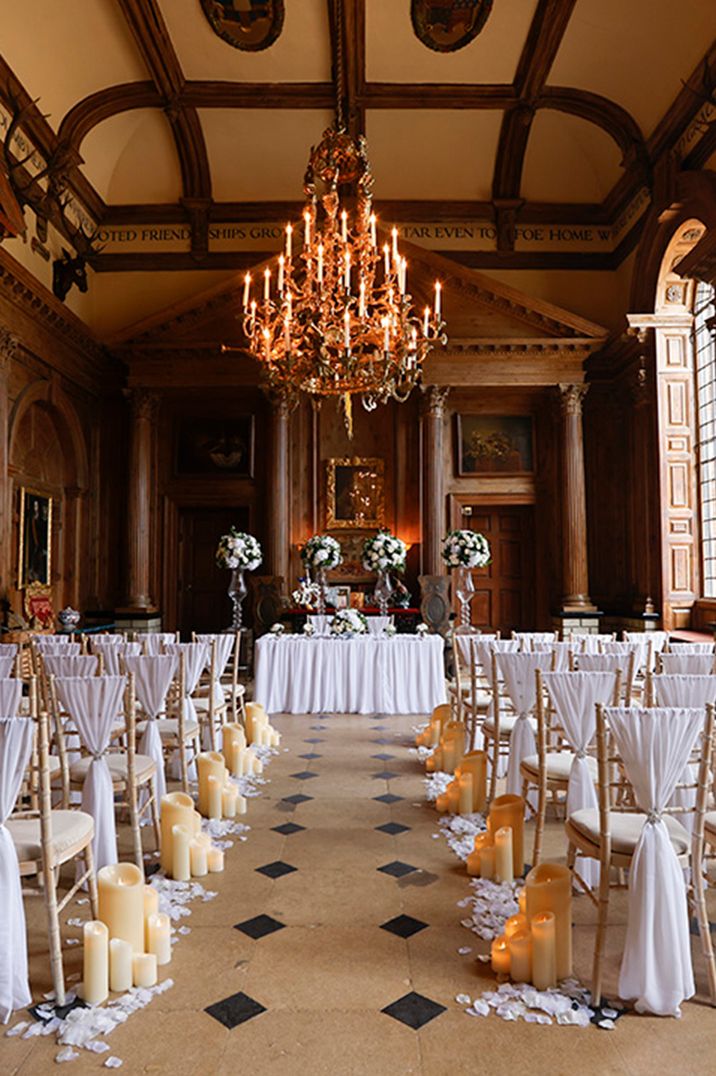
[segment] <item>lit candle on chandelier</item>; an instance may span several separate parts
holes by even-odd
[[[286,225],[286,260],[290,259],[292,255],[292,233],[293,229],[291,224]]]
[[[341,230],[342,240],[347,243],[347,211],[343,210],[341,213]]]
[[[440,319],[441,313],[441,285],[439,281],[435,281],[435,316],[437,321],[441,320]]]
[[[389,352],[390,339],[389,319],[386,317],[384,317],[382,322],[384,331],[384,350],[386,353]]]
[[[305,223],[304,239],[305,247],[309,248],[311,244],[311,220],[310,213],[307,209],[304,213],[304,225]]]
[[[398,239],[398,230],[395,226],[392,230],[392,254],[394,263],[398,263],[399,261],[398,247],[397,243]]]
[[[376,216],[373,212],[370,217],[370,232],[371,244],[374,249],[377,245],[376,222]]]
[[[365,282],[362,278],[360,282],[359,303],[359,317],[364,319],[366,312],[366,305],[365,301],[366,297],[366,291]]]
[[[317,255],[317,279],[319,286],[322,285],[323,279],[323,256],[324,250],[323,245],[319,243]]]
[[[280,254],[278,261],[278,289],[280,294],[283,294],[284,284],[284,266],[285,260],[283,254]]]
[[[251,318],[250,325],[250,332],[253,334],[255,328],[256,308],[256,301],[252,299],[250,308],[251,312],[250,317]]]
[[[264,271],[264,301],[269,301],[270,297],[270,271],[268,267]]]
[[[287,314],[284,320],[284,343],[286,352],[289,353],[290,351],[290,320]]]
[[[424,310],[423,329],[423,333],[424,337],[428,337],[430,309],[427,305]]]
[[[406,284],[407,260],[403,257],[399,262],[399,288],[401,295],[405,295]]]
[[[389,274],[390,270],[390,252],[388,244],[385,244],[383,248],[384,258],[385,270],[386,278]]]
[[[345,287],[348,292],[350,289],[351,259],[349,251],[346,251],[345,255],[344,264],[344,273]]]
[[[344,313],[344,340],[346,351],[350,351],[350,312],[347,306]]]
[[[245,311],[247,307],[249,302],[249,297],[251,281],[251,276],[248,272],[245,274],[244,281],[243,306]]]

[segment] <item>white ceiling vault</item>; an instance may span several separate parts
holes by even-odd
[[[409,237],[475,268],[531,269],[540,264],[554,268],[616,268],[628,254],[660,159],[665,153],[679,154],[689,167],[704,167],[716,150],[716,134],[693,128],[696,116],[704,114],[704,73],[716,79],[716,4],[707,0],[495,0],[483,30],[468,46],[446,54],[426,48],[412,29],[409,0],[285,0],[284,30],[265,51],[238,51],[213,32],[198,0],[38,0],[30,6],[6,2],[0,44],[0,104],[38,100],[28,111],[25,134],[45,157],[59,146],[74,154],[68,178],[76,201],[105,238],[104,250],[92,263],[96,271],[225,271],[258,261],[272,249],[266,224],[299,211],[306,156],[334,115],[337,46],[343,53],[340,87],[353,131],[366,133],[381,218],[412,228]],[[479,225],[470,238],[440,226],[449,221]],[[246,224],[242,242],[220,227]],[[434,227],[422,238],[419,223]]]

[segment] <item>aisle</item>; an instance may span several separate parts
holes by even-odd
[[[462,927],[457,902],[467,894],[466,877],[442,839],[435,839],[436,813],[424,804],[422,774],[410,749],[414,718],[277,717],[286,748],[272,763],[263,796],[250,804],[248,840],[228,852],[226,874],[207,879],[207,888],[219,890],[216,901],[193,905],[189,934],[175,947],[171,973],[175,986],[110,1036],[111,1052],[123,1060],[123,1072],[209,1076],[240,1073],[316,1076],[396,1076],[417,1073],[433,1076],[480,1071],[513,1076],[537,1070],[571,1074],[577,1057],[581,1074],[649,1072],[654,1068],[708,1071],[707,1050],[716,1013],[690,1004],[681,1021],[625,1018],[614,1032],[533,1026],[466,1017],[454,997],[461,993],[477,994],[493,982],[488,970],[474,958],[485,947]],[[0,1071],[28,1076],[48,1072],[58,1048],[51,1041],[0,1038]],[[105,1058],[86,1054],[68,1066],[68,1073],[99,1072]],[[584,967],[586,927],[576,933],[577,961]],[[580,902],[580,919],[592,920],[586,902]],[[608,948],[618,952],[618,928]]]

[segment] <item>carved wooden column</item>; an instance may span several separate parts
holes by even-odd
[[[12,517],[11,490],[8,476],[9,406],[8,400],[9,390],[9,372],[10,362],[19,348],[19,340],[8,330],[0,327],[0,593],[4,593],[11,584],[12,574],[11,543]]]
[[[564,611],[579,610],[594,611],[589,595],[587,544],[586,499],[582,417],[582,404],[588,388],[586,384],[560,384],[559,388],[562,420],[563,518],[563,595],[562,605]]]
[[[449,387],[425,386],[423,401],[423,452],[425,480],[422,531],[423,553],[423,569],[426,575],[445,576],[445,568],[441,555],[441,544],[445,528],[444,453],[444,426],[445,404],[449,391]]]
[[[155,608],[150,591],[151,549],[151,512],[154,446],[159,399],[158,395],[143,389],[134,389],[127,392],[130,403],[131,417],[128,489],[128,547],[127,570],[127,606],[133,610],[147,610]]]
[[[271,461],[268,483],[267,573],[282,580],[282,585],[285,589],[288,580],[289,566],[290,519],[289,514],[290,501],[289,490],[289,432],[290,410],[287,400],[283,397],[272,398],[272,430]]]

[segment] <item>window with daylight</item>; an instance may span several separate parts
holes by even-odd
[[[711,285],[701,282],[696,287],[694,310],[694,342],[697,388],[697,411],[698,477],[701,520],[703,597],[716,598],[716,293]]]

